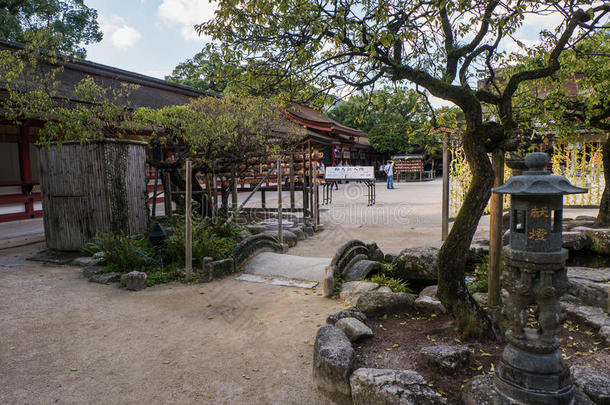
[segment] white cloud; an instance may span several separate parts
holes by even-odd
[[[113,16],[107,19],[102,16],[100,17],[101,23],[101,29],[104,34],[105,38],[109,38],[111,43],[117,48],[121,50],[126,50],[132,47],[142,36],[135,28],[129,26],[125,23],[124,19],[118,16]]]
[[[194,29],[195,25],[214,18],[214,13],[217,8],[217,3],[209,0],[163,0],[158,9],[158,16],[164,21],[172,25],[179,25],[182,37],[186,40],[201,40],[201,38]]]

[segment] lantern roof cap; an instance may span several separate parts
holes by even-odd
[[[528,168],[522,175],[509,178],[506,183],[498,187],[493,188],[492,191],[499,194],[522,195],[558,195],[584,193],[589,191],[585,188],[577,187],[571,184],[564,176],[552,175],[545,169],[548,163],[549,159],[545,153],[538,152],[527,154],[525,158],[525,164]]]

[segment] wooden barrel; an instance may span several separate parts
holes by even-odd
[[[79,250],[92,240],[98,232],[105,233],[112,232],[126,234],[146,233],[148,222],[146,163],[146,143],[128,140],[104,139],[82,144],[75,142],[64,142],[39,149],[40,185],[42,197],[44,227],[47,246],[52,249],[67,251]]]

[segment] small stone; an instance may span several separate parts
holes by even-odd
[[[375,291],[382,292],[392,293],[393,291],[390,287],[386,286],[381,286]]]
[[[350,307],[343,310],[334,313],[328,316],[326,323],[333,325],[339,320],[345,318],[355,318],[364,323],[367,319],[366,315],[365,315],[354,307]]]
[[[89,278],[89,281],[92,282],[103,284],[107,284],[120,281],[121,274],[117,272],[110,272],[108,273],[101,273],[93,275]]]
[[[468,347],[464,346],[442,345],[423,347],[419,353],[417,359],[421,364],[437,367],[446,372],[453,373],[462,369],[467,365],[470,359],[470,351]]]
[[[343,330],[346,335],[352,342],[360,339],[364,337],[369,337],[373,336],[373,332],[369,327],[359,320],[355,318],[350,317],[338,320],[335,324],[335,326]]]
[[[310,237],[314,236],[314,228],[311,226],[305,226],[304,228],[303,226],[303,231]]]
[[[610,376],[602,372],[583,366],[570,366],[570,372],[575,385],[583,390],[594,403],[601,404],[610,404]]]
[[[88,266],[90,267],[85,267],[83,270],[83,276],[88,279],[96,275],[102,274],[104,271],[104,267],[100,266]]]
[[[438,289],[438,285],[431,285],[426,287],[419,293],[419,297],[428,296],[433,298],[437,298]]]
[[[410,405],[436,405],[447,404],[447,400],[427,385],[425,379],[415,371],[409,370],[378,369],[370,368],[359,368],[354,372],[350,378],[353,404],[358,405],[385,404]]]
[[[146,288],[147,275],[145,272],[133,271],[123,275],[121,278],[121,282],[125,284],[127,290],[135,291],[139,291]]]
[[[432,297],[428,296],[421,296],[416,299],[414,303],[415,307],[420,310],[429,312],[438,313],[446,313],[446,310],[440,301]]]
[[[390,253],[386,253],[384,256],[384,261],[387,263],[391,263],[398,258],[399,255],[398,254]]]
[[[473,299],[480,305],[483,306],[487,306],[488,304],[488,293],[477,292],[472,294]]]
[[[252,235],[252,234],[249,230],[245,229],[244,229],[238,233],[237,236],[238,241],[244,240],[245,239]]]
[[[84,267],[100,265],[103,261],[103,258],[95,258],[91,256],[86,256],[84,257],[78,257],[71,261],[73,265]]]

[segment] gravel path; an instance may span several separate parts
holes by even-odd
[[[164,404],[168,403],[253,404],[327,404],[314,388],[311,375],[312,345],[318,324],[323,324],[327,315],[341,307],[338,302],[320,297],[310,290],[243,282],[228,278],[208,284],[189,285],[174,283],[155,287],[134,293],[116,287],[89,283],[81,274],[80,268],[68,266],[47,266],[24,259],[44,246],[39,245],[0,251],[0,398],[1,404],[93,404]]]

